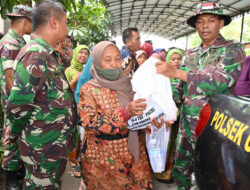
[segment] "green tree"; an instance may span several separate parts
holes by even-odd
[[[1,17],[4,19],[8,18],[6,16],[7,12],[11,12],[14,6],[17,5],[22,4],[26,4],[31,6],[33,1],[36,3],[40,1],[41,0],[0,0],[0,9]],[[67,10],[68,11],[72,11],[72,9],[76,10],[76,5],[75,0],[57,0],[60,2],[64,5]]]
[[[196,32],[192,34],[191,34],[189,38],[189,41],[190,47],[195,47],[199,45],[202,41],[197,32]]]
[[[111,16],[107,11],[107,10],[102,1],[98,0],[82,0],[78,2],[76,6],[76,10],[70,13],[68,17],[69,35],[72,36],[75,41],[80,44],[85,44],[91,47],[97,43],[104,40],[109,40],[110,38],[110,34],[109,29],[112,21],[112,17]]]

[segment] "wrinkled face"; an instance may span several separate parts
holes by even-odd
[[[111,45],[110,45],[106,47],[102,55],[101,62],[101,67],[104,69],[120,69],[122,66],[122,62],[120,52],[115,46]]]
[[[126,39],[126,45],[128,49],[134,52],[139,50],[140,48],[141,41],[140,38],[140,34],[138,32],[132,31],[132,35],[131,39]]]
[[[83,64],[87,62],[89,55],[89,51],[86,49],[81,49],[78,54],[76,60],[77,58],[77,61]]]
[[[146,60],[146,56],[143,52],[137,59],[137,61],[139,65],[139,66],[143,64]]]
[[[169,64],[177,68],[178,70],[180,67],[182,58],[181,55],[180,55],[177,53],[173,53],[173,54],[170,59],[170,63]]]
[[[25,30],[25,34],[31,34],[32,30],[32,22],[29,18],[25,18],[25,26],[24,24]]]
[[[58,26],[56,32],[59,42],[60,42],[64,41],[68,33],[67,22],[66,13],[61,14],[63,15],[59,21],[58,19]]]
[[[195,23],[196,27],[197,30],[203,42],[211,42],[215,41],[218,37],[220,29],[224,26],[224,21],[223,19],[219,19],[219,16],[210,14],[206,14],[202,15],[199,15]]]

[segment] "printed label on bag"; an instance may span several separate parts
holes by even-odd
[[[157,103],[150,97],[149,97],[146,102],[147,106],[146,110],[145,110],[143,115],[139,116],[137,116],[131,117],[129,121],[128,120],[127,128],[131,130],[135,130],[144,129],[146,128],[146,125],[150,125],[151,124],[150,122],[153,117],[156,117],[157,119],[161,119],[159,118],[162,117],[165,119],[166,119],[166,116],[163,111]]]

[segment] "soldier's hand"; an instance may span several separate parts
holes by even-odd
[[[133,116],[135,116],[142,115],[144,110],[146,109],[147,104],[145,103],[146,99],[137,99],[137,100],[130,102],[126,107],[128,115]]]
[[[156,65],[156,69],[158,74],[161,74],[167,77],[171,78],[175,78],[175,75],[177,71],[176,67],[173,66],[165,62],[160,61],[162,62],[157,62]]]

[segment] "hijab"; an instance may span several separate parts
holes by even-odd
[[[85,66],[77,83],[76,89],[75,92],[75,98],[77,104],[79,101],[79,95],[81,86],[89,81],[92,77],[90,73],[92,58],[91,54],[90,53],[87,63],[86,62]]]
[[[170,63],[171,56],[175,53],[179,54],[182,58],[183,57],[183,53],[182,50],[178,49],[172,49],[170,50],[169,50],[167,55],[166,58],[166,62],[169,63]]]
[[[130,80],[132,79],[128,77],[121,74],[121,75],[118,80],[112,81],[105,79],[100,75],[96,72],[95,65],[99,67],[101,67],[101,61],[102,55],[105,49],[110,45],[116,47],[119,52],[120,52],[116,45],[111,42],[107,41],[102,41],[95,46],[92,53],[92,61],[91,68],[90,72],[92,76],[92,78],[88,83],[98,87],[109,88],[114,91],[116,92],[119,101],[121,106],[122,107],[126,106],[133,98],[132,86]],[[125,93],[126,97],[123,97]]]
[[[76,70],[81,72],[83,70],[84,64],[81,63],[77,61],[77,57],[79,53],[82,49],[87,49],[89,52],[89,56],[90,54],[91,53],[89,48],[87,47],[89,46],[84,45],[80,45],[76,47],[74,51],[72,59],[70,65],[71,63],[71,67]]]
[[[139,57],[143,54],[145,54],[146,58],[147,57],[147,53],[146,55],[145,51],[141,50],[139,50],[135,52],[135,56],[137,60],[138,58]]]
[[[148,58],[152,55],[153,51],[153,46],[149,43],[145,43],[140,47],[145,53],[146,51],[146,57]]]
[[[99,87],[108,88],[114,91],[115,91],[121,106],[122,107],[126,106],[127,104],[133,100],[133,98],[134,92],[132,91],[131,78],[122,74],[121,75],[118,79],[114,81],[110,81],[104,78],[98,74],[95,68],[95,65],[101,67],[101,60],[104,50],[110,45],[116,47],[119,52],[120,52],[116,45],[111,42],[107,41],[102,41],[95,46],[92,52],[92,58],[91,71],[92,79],[86,83],[88,84],[92,84],[95,86]],[[138,131],[129,131],[128,142],[129,149],[132,154],[135,158],[138,164],[139,162],[139,144]]]

